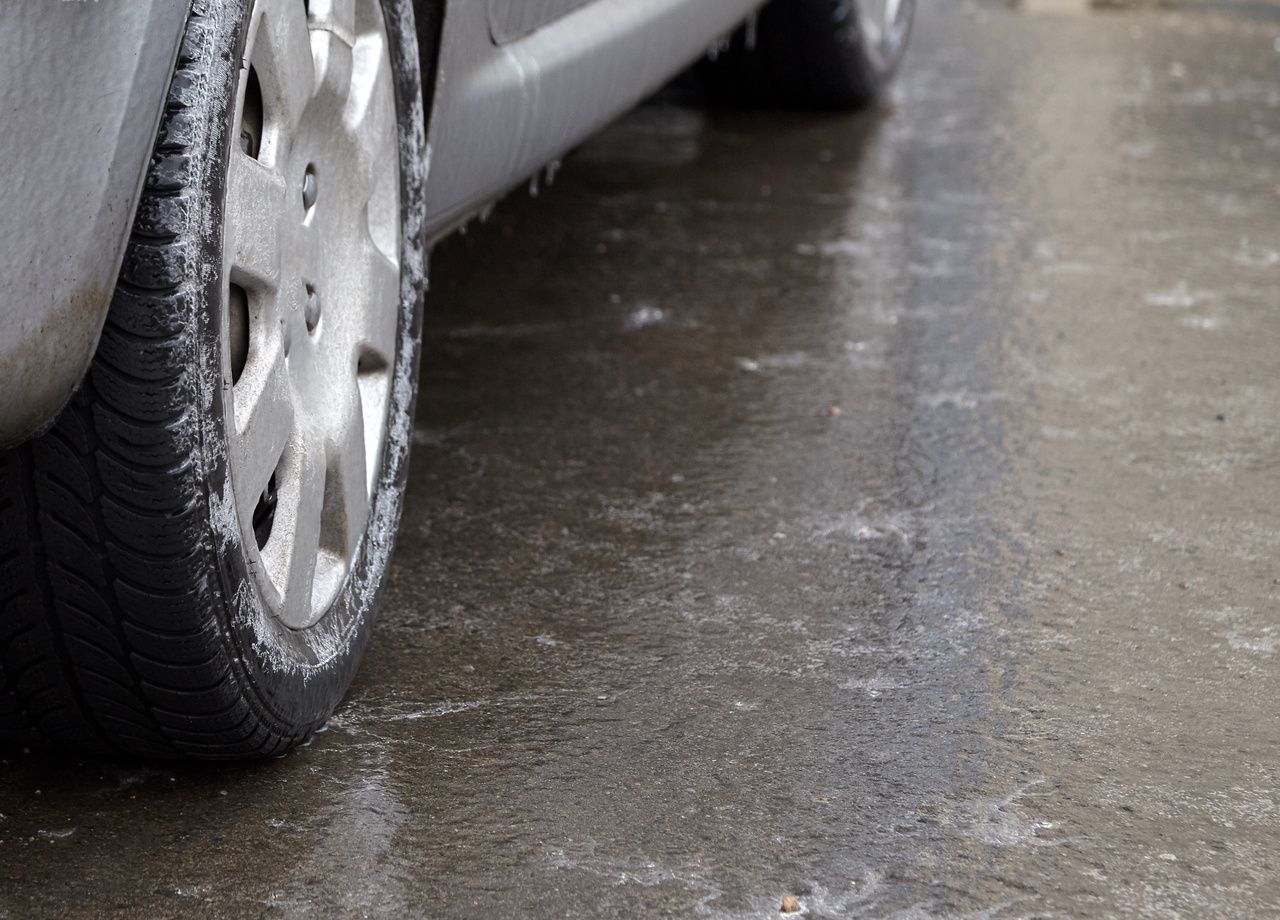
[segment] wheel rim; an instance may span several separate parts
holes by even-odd
[[[224,373],[232,385],[226,402],[229,467],[245,549],[267,607],[286,625],[300,630],[318,622],[337,596],[363,541],[382,455],[400,306],[398,138],[388,43],[379,0],[257,0],[249,24],[227,173],[223,232]]]
[[[910,23],[914,0],[857,0],[856,4],[860,28],[867,51],[881,68],[887,68],[893,65],[903,46]]]

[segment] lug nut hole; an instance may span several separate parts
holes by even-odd
[[[302,196],[304,208],[309,210],[315,205],[318,193],[318,185],[314,164],[308,164],[303,178],[302,187]]]
[[[277,480],[277,474],[273,473],[267,485],[256,504],[252,520],[255,538],[259,551],[265,547],[271,536],[278,499]]]
[[[238,382],[247,363],[250,344],[250,317],[248,295],[244,288],[233,283],[229,286],[228,309],[228,317],[231,371],[233,385]]]
[[[265,121],[262,91],[255,68],[250,67],[248,72],[241,121],[239,144],[242,151],[256,160],[260,157]]]
[[[306,295],[304,314],[308,332],[314,333],[321,319],[321,300],[318,292],[311,284],[305,285]]]

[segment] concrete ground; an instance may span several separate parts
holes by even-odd
[[[1093,14],[1070,2],[1033,0],[1028,7],[936,1],[925,6],[893,107],[860,117],[769,115],[651,104],[585,145],[537,202],[521,197],[437,254],[408,507],[378,634],[349,700],[309,749],[259,766],[212,769],[10,757],[0,771],[0,917],[774,917],[788,894],[812,917],[1280,916],[1280,14],[1269,4],[1198,2],[1174,8]]]

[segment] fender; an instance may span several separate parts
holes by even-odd
[[[13,0],[0,4],[0,215],[0,278],[5,279],[0,314],[0,447],[14,445],[45,427],[68,400],[90,364],[111,299],[188,14],[190,0]]]

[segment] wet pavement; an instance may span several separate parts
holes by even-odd
[[[667,102],[640,110],[579,150],[540,200],[515,199],[438,253],[405,524],[377,636],[347,704],[307,750],[260,766],[214,769],[9,758],[0,773],[0,916],[773,917],[788,894],[812,917],[1280,916],[1280,17],[1270,4],[1200,3],[1170,10],[1091,14],[1048,0],[1021,11],[990,5],[926,4],[893,109],[856,118],[708,112]]]

